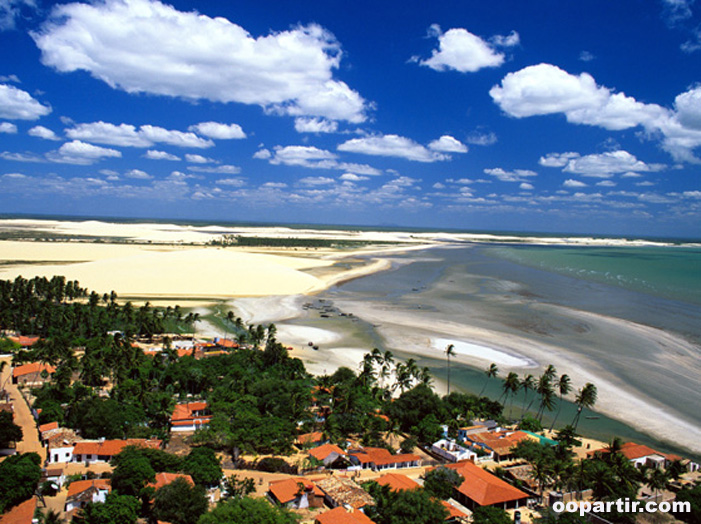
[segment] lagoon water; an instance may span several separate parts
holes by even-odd
[[[348,282],[319,295],[347,312],[357,315],[381,346],[432,368],[437,377],[445,377],[445,362],[441,347],[448,340],[470,345],[454,364],[452,382],[464,390],[478,392],[484,384],[483,369],[501,356],[504,371],[510,366],[521,375],[534,373],[551,363],[578,382],[590,381],[608,387],[600,387],[600,404],[618,419],[639,421],[638,428],[649,426],[658,413],[670,414],[701,435],[701,249],[690,247],[619,247],[504,245],[482,245],[478,244],[405,253],[395,259],[391,270]],[[598,419],[582,419],[579,429],[592,436],[607,438],[614,434],[640,441],[654,442],[636,431],[604,416]],[[630,405],[623,402],[624,393],[655,408],[653,412],[629,413]],[[487,388],[496,398],[500,393],[498,380]],[[573,414],[571,405],[561,416],[564,423]],[[657,431],[656,445],[666,439]],[[617,404],[616,393],[621,392],[620,410]],[[514,406],[522,405],[519,396]]]

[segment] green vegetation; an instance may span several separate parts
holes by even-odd
[[[459,473],[453,469],[442,467],[438,467],[425,473],[424,482],[424,490],[430,495],[441,500],[446,500],[452,497],[454,488],[458,487],[463,483],[464,479]]]
[[[501,508],[489,506],[475,508],[473,515],[473,524],[511,524],[512,520],[507,512]]]
[[[393,491],[387,486],[380,486],[373,481],[364,485],[365,488],[375,500],[376,505],[367,507],[367,516],[377,524],[443,524],[449,512],[442,504],[423,489]]]
[[[0,411],[0,449],[7,448],[9,447],[11,443],[18,442],[22,440],[23,433],[21,427],[17,425],[13,422],[13,417],[12,413],[5,411]]]
[[[196,524],[228,524],[232,523],[241,524],[298,524],[298,517],[285,508],[273,506],[264,499],[244,497],[231,499],[219,503],[213,510],[199,518]]]
[[[136,524],[138,518],[139,502],[135,497],[112,492],[107,497],[105,503],[88,503],[83,509],[80,516],[73,520],[78,524]]]
[[[356,248],[378,243],[379,242],[333,239],[305,238],[287,237],[283,238],[279,237],[252,237],[236,235],[222,235],[220,238],[209,241],[208,245],[225,247],[232,246],[260,247],[301,248]],[[392,244],[389,242],[382,242],[382,244]]]
[[[690,512],[686,513],[675,513],[674,516],[678,519],[689,524],[701,524],[701,485],[698,485],[693,488],[685,488],[679,491],[675,500],[682,502],[689,502],[690,506]]]
[[[178,478],[169,484],[165,485],[156,492],[151,513],[154,519],[160,521],[166,521],[172,524],[189,524],[197,522],[198,518],[206,512],[208,507],[208,501],[203,486],[191,486],[189,482],[183,478]]]
[[[39,455],[35,453],[26,453],[22,454],[17,454],[6,458],[0,465],[0,515],[8,509],[32,497],[41,477],[41,459]]]

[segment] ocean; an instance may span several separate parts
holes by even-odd
[[[521,375],[540,371],[527,363],[537,361],[541,368],[553,362],[560,372],[599,385],[601,405],[617,413],[616,419],[593,412],[580,420],[581,434],[606,440],[614,435],[654,445],[663,450],[680,451],[680,446],[664,440],[664,421],[651,419],[669,415],[697,429],[701,426],[701,387],[701,250],[697,247],[667,246],[571,246],[515,244],[470,244],[411,252],[393,258],[393,269],[347,282],[317,296],[362,319],[365,340],[430,367],[437,378],[445,378],[447,369],[441,346],[448,339],[477,349],[452,363],[451,380],[456,388],[477,393],[485,384],[484,370],[499,352],[505,368],[516,359],[524,362],[513,369]],[[631,404],[615,398],[620,390],[647,402],[655,411],[631,413]],[[635,426],[662,428],[653,436],[617,419],[639,422]],[[575,407],[568,403],[557,424],[572,420]],[[501,393],[500,381],[491,381],[486,391],[496,399]],[[519,396],[514,402],[515,413],[522,404]],[[299,318],[295,323],[309,323],[309,319]],[[314,320],[319,328],[325,323]]]

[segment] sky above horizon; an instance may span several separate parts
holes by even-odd
[[[39,0],[0,0],[0,213],[16,213],[339,224],[700,237],[701,226],[701,0],[476,1],[414,2],[267,1],[245,2],[124,0],[56,3]]]

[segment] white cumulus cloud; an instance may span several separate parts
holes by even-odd
[[[605,178],[609,178],[615,175],[630,172],[638,173],[645,172],[654,172],[663,170],[667,166],[660,164],[648,164],[638,159],[633,155],[626,151],[622,150],[607,152],[600,154],[593,154],[570,159],[562,171],[569,173],[575,173],[586,177]]]
[[[450,156],[434,151],[432,151],[408,138],[392,134],[351,139],[341,144],[336,148],[340,151],[359,153],[368,155],[394,157],[403,158],[408,160],[428,163],[438,161],[449,160]]]
[[[17,126],[14,124],[7,122],[0,122],[0,133],[12,134],[16,134],[17,132]]]
[[[239,124],[225,124],[211,121],[209,122],[203,122],[189,127],[188,130],[210,138],[223,140],[232,139],[243,139],[247,136]]]
[[[428,144],[428,148],[432,150],[447,153],[468,153],[468,147],[450,135],[443,135],[438,139],[433,141]]]
[[[43,126],[35,126],[28,131],[28,135],[48,140],[56,141],[61,139],[54,133],[56,132]]]
[[[77,140],[65,143],[56,151],[47,154],[47,158],[54,162],[81,165],[90,165],[98,161],[103,158],[118,158],[122,156],[121,152],[116,150],[97,146]]]
[[[587,184],[583,182],[576,180],[572,179],[568,179],[563,182],[562,186],[569,188],[580,188],[587,187]]]
[[[437,50],[433,50],[431,57],[425,60],[419,60],[420,65],[426,66],[437,71],[445,71],[450,69],[465,73],[470,72],[475,72],[483,68],[492,67],[497,67],[503,64],[505,58],[503,54],[496,51],[493,45],[463,28],[454,28],[443,33],[438,25],[433,24],[430,29],[430,33],[438,38],[439,46]],[[514,32],[508,37],[496,37],[498,45],[516,45],[518,41],[518,34]]]
[[[267,110],[295,116],[316,116],[359,123],[365,120],[366,103],[361,96],[342,81],[334,79],[333,72],[339,67],[342,56],[341,46],[332,34],[320,26],[312,24],[257,37],[223,17],[213,18],[193,12],[183,12],[155,0],[105,0],[94,4],[70,3],[54,7],[50,18],[32,35],[42,54],[42,63],[62,72],[85,71],[113,87],[132,93],[142,92],[184,98],[260,105]]]
[[[144,157],[148,159],[155,160],[181,161],[181,158],[175,155],[168,153],[164,151],[154,150],[149,150],[145,153]]]
[[[162,143],[179,147],[190,148],[208,148],[215,145],[212,141],[198,136],[194,133],[171,130],[151,125],[144,125],[137,128],[132,125],[123,123],[119,125],[99,121],[97,122],[78,124],[72,128],[66,129],[66,134],[69,138],[102,144],[129,147],[150,147],[157,143]]]
[[[295,119],[295,130],[300,133],[335,133],[338,129],[338,123],[336,122],[321,118],[316,118],[300,117]]]
[[[484,173],[494,177],[503,182],[526,182],[526,178],[538,176],[536,172],[530,170],[518,169],[511,171],[507,171],[501,168],[490,168],[484,169]]]
[[[0,84],[0,118],[4,118],[16,120],[35,120],[50,113],[52,108],[45,106],[35,99],[27,92],[10,85],[4,84]]]

